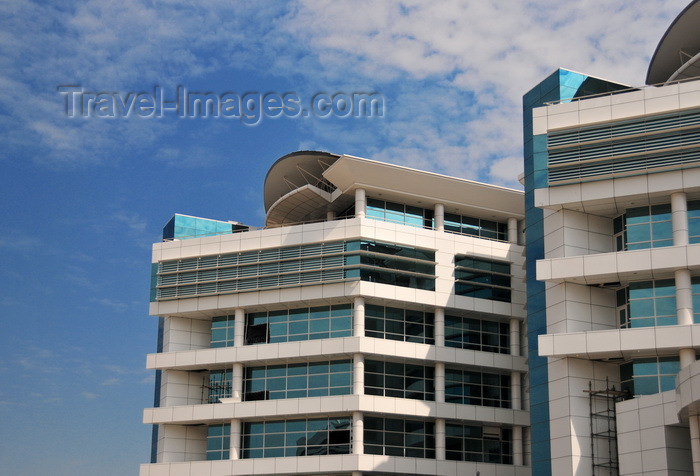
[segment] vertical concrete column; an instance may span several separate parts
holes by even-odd
[[[679,355],[680,367],[682,368],[686,367],[696,361],[696,354],[694,348],[687,348],[679,350]]]
[[[230,459],[237,460],[241,458],[240,450],[241,442],[241,436],[242,424],[240,419],[232,419],[230,423]]]
[[[245,333],[245,313],[243,308],[236,308],[234,312],[234,347],[241,347],[244,345]]]
[[[693,309],[692,296],[691,277],[689,269],[680,269],[675,271],[677,319],[679,325],[693,325]],[[674,246],[681,246],[688,245],[689,241],[687,206],[687,201],[686,194],[682,192],[676,192],[671,195],[673,242]],[[680,364],[682,368],[695,361],[696,357],[694,349],[690,348],[680,350],[679,354]],[[695,452],[693,452],[693,458],[695,462]]]
[[[444,340],[445,334],[445,309],[437,306],[434,310],[434,337],[436,346],[444,346],[445,344]]]
[[[243,389],[243,364],[239,363],[234,363],[232,370],[232,398],[238,402],[242,401]]]
[[[513,371],[511,374],[511,408],[514,410],[522,410],[521,382],[521,376],[519,372]]]
[[[365,302],[364,298],[360,297],[354,297],[353,309],[354,307],[353,314],[354,317],[353,322],[353,335],[356,337],[365,337]]]
[[[355,190],[355,216],[359,218],[364,218],[366,214],[366,193],[364,189],[359,188]]]
[[[441,461],[446,459],[446,430],[445,419],[437,418],[435,421],[435,433],[436,455],[436,460]]]
[[[676,301],[678,325],[689,325],[693,324],[693,306],[692,299],[691,274],[689,269],[680,269],[675,271]]]
[[[436,362],[434,372],[434,381],[435,399],[436,403],[445,403],[445,364],[442,362]]]
[[[352,454],[360,455],[364,453],[364,433],[363,412],[353,412],[352,416],[353,420],[352,443]]]
[[[515,426],[512,428],[513,448],[513,465],[519,466],[523,466],[523,434],[521,426]]]
[[[353,355],[353,395],[364,395],[364,355],[359,353]]]
[[[518,219],[510,217],[512,218],[508,218],[507,224],[508,228],[508,233],[507,237],[509,242],[514,244],[518,244]]]
[[[440,232],[444,231],[444,204],[435,204],[434,210],[435,230]]]
[[[513,356],[520,356],[520,322],[517,318],[512,318],[509,322],[510,330],[509,328],[510,340],[510,354]]]
[[[689,417],[689,424],[691,440],[691,452],[693,464],[693,475],[700,475],[700,421],[698,415],[693,415]]]
[[[674,246],[678,246],[687,245],[689,241],[688,226],[687,205],[686,194],[682,192],[676,192],[671,195],[672,218],[673,238],[673,242]]]
[[[326,212],[326,221],[331,221],[335,220],[336,216],[336,212],[331,210]]]

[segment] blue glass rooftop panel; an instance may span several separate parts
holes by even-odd
[[[163,229],[163,239],[168,240],[177,239],[181,240],[190,238],[201,237],[232,233],[235,231],[240,231],[241,226],[229,222],[204,218],[175,214],[168,222]]]

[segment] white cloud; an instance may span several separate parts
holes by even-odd
[[[674,16],[685,6],[685,0],[645,2],[643,9],[637,1],[611,2],[599,0],[561,2],[461,1],[441,2],[439,6],[428,2],[333,2],[325,0],[307,0],[301,2],[287,28],[293,35],[305,39],[319,56],[325,69],[338,75],[371,76],[387,82],[395,80],[405,85],[414,80],[411,91],[419,102],[430,97],[431,92],[469,93],[472,101],[460,103],[470,112],[464,115],[444,113],[399,118],[400,124],[392,123],[392,132],[404,131],[378,156],[422,167],[427,162],[441,171],[502,181],[504,177],[491,174],[491,162],[518,155],[521,151],[520,99],[525,92],[557,67],[561,66],[633,85],[642,84],[649,55]],[[448,130],[455,125],[461,130]]]
[[[593,0],[554,2],[539,0],[529,2],[458,0],[436,3],[424,1],[356,1],[300,0],[286,3],[266,2],[224,4],[211,0],[195,3],[179,0],[164,2],[91,0],[71,6],[52,7],[27,0],[15,0],[0,6],[0,109],[9,112],[0,122],[9,129],[5,159],[28,146],[42,146],[42,161],[75,164],[114,161],[114,152],[127,148],[156,148],[155,159],[170,165],[198,166],[205,160],[221,160],[213,147],[195,136],[190,150],[157,149],[172,136],[182,134],[187,125],[144,120],[112,121],[68,121],[58,113],[62,101],[55,89],[58,84],[77,84],[106,90],[147,89],[155,84],[174,85],[183,78],[204,78],[233,66],[263,75],[301,79],[299,88],[330,87],[379,90],[388,97],[387,117],[362,126],[338,120],[331,126],[309,118],[302,128],[310,134],[301,143],[320,145],[329,150],[371,157],[474,178],[503,181],[504,177],[492,174],[492,162],[521,155],[521,95],[559,66],[633,85],[642,84],[650,54],[670,22],[683,8],[688,0],[619,1]]]
[[[489,174],[494,184],[501,185],[512,185],[514,175],[518,175],[522,169],[522,157],[517,156],[513,157],[507,157],[495,160],[489,167]]]
[[[147,222],[136,213],[131,213],[122,211],[112,214],[113,218],[124,225],[130,230],[135,233],[143,233],[147,228]]]

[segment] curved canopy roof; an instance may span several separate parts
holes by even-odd
[[[700,51],[700,6],[700,0],[693,0],[678,16],[670,26],[659,43],[649,65],[646,81],[648,85],[664,83],[670,80],[684,79],[696,76],[700,73],[700,59],[697,55]]]
[[[323,178],[323,172],[338,159],[339,155],[316,151],[298,151],[284,156],[277,160],[271,167],[267,173],[264,185],[264,203],[265,211],[268,212],[273,204],[291,191],[298,189],[306,185],[311,185],[327,191],[330,185]]]

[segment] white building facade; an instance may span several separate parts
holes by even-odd
[[[144,410],[144,423],[154,425],[152,463],[141,465],[141,476],[184,475],[439,475],[530,476],[525,262],[522,225],[524,214],[522,192],[348,156],[316,152],[297,152],[277,160],[265,179],[266,227],[254,230],[236,223],[176,215],[164,230],[164,242],[154,244],[150,314],[160,319],[158,352],[147,356],[147,368],[157,370],[155,407]]]
[[[700,475],[700,432],[697,413],[700,402],[700,363],[696,362],[700,336],[700,81],[696,79],[700,47],[700,2],[694,1],[679,15],[662,40],[649,67],[648,87],[636,89],[560,69],[525,96],[526,191],[529,321],[531,354],[538,354],[529,363],[533,382],[532,402],[533,434],[541,428],[540,438],[533,438],[533,475]]]

